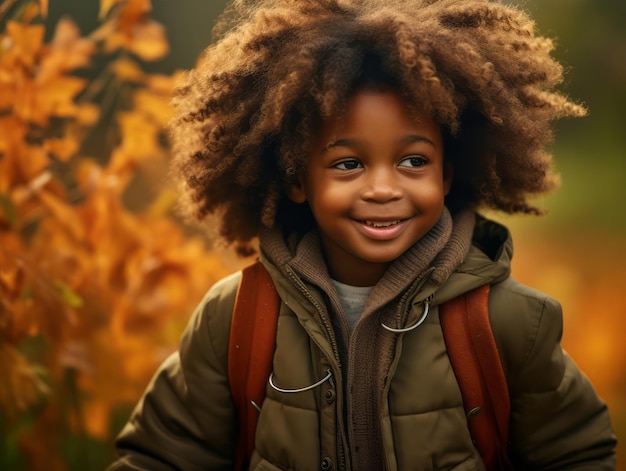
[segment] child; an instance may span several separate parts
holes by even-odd
[[[187,212],[199,220],[217,214],[220,236],[243,251],[249,251],[258,236],[260,259],[271,275],[281,300],[271,379],[260,413],[250,469],[339,470],[485,470],[469,432],[461,394],[447,355],[439,319],[439,305],[479,286],[490,284],[489,316],[511,396],[510,457],[517,469],[613,470],[615,441],[606,407],[581,371],[560,348],[562,320],[558,302],[509,278],[512,244],[507,229],[475,213],[482,206],[510,213],[540,213],[527,199],[557,186],[545,148],[551,139],[550,122],[561,117],[584,115],[583,109],[552,89],[562,80],[562,68],[550,57],[551,41],[535,35],[532,21],[516,8],[484,0],[236,0],[217,26],[218,37],[177,93],[178,116],[173,126],[176,174],[181,178]],[[232,469],[238,423],[227,379],[229,328],[240,273],[213,286],[190,322],[178,351],[163,364],[116,442],[121,457],[110,469],[157,470]]]

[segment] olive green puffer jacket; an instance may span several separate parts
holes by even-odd
[[[286,265],[279,266],[265,254],[263,261],[273,278],[281,299],[272,381],[261,409],[256,436],[256,446],[250,470],[285,470],[354,469],[359,450],[350,444],[359,443],[354,425],[365,404],[350,399],[354,387],[366,388],[377,405],[376,432],[384,462],[379,466],[361,466],[360,469],[415,470],[481,470],[485,469],[469,435],[461,395],[447,356],[438,315],[438,305],[476,287],[491,283],[489,306],[490,319],[509,386],[512,409],[510,425],[511,453],[517,469],[540,470],[613,470],[615,441],[606,407],[588,380],[561,348],[562,318],[560,305],[548,296],[519,284],[509,277],[512,245],[505,227],[480,219],[476,227],[473,244],[464,260],[440,287],[419,281],[399,299],[408,325],[423,312],[425,299],[430,301],[430,312],[424,323],[409,332],[395,335],[389,352],[380,352],[391,360],[381,365],[376,358],[351,365],[357,371],[382,369],[380,384],[355,385],[345,356],[350,347],[332,332],[337,329],[329,305],[329,294]],[[116,443],[120,457],[110,470],[232,470],[237,424],[227,377],[227,358],[230,318],[240,276],[239,272],[214,285],[198,308],[183,335],[179,351],[167,360],[156,375]]]

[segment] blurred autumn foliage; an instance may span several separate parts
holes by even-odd
[[[175,194],[163,181],[169,150],[164,128],[170,117],[169,98],[178,73],[159,74],[147,72],[149,63],[160,60],[170,51],[163,26],[151,18],[151,0],[100,0],[98,26],[84,35],[70,18],[61,18],[46,32],[48,0],[0,0],[0,470],[99,470],[112,460],[112,441],[158,364],[173,350],[191,311],[210,285],[238,265],[183,229],[173,214]],[[626,435],[626,345],[623,341],[623,314],[626,310],[626,250],[622,235],[611,236],[579,230],[537,232],[537,226],[505,220],[513,229],[517,247],[512,271],[519,280],[554,295],[564,305],[565,325],[564,345],[609,403],[618,434]],[[585,152],[583,176],[588,181],[588,158]],[[211,9],[225,3],[211,0]]]
[[[130,211],[124,199],[125,193],[144,165],[166,165],[167,140],[163,130],[170,117],[170,95],[176,77],[145,73],[140,64],[160,58],[169,51],[163,27],[150,18],[150,0],[101,0],[99,28],[84,37],[68,17],[58,22],[49,42],[44,41],[47,1],[3,1],[0,5],[0,259],[0,469],[58,470],[71,469],[101,469],[107,458],[98,463],[85,445],[96,440],[109,445],[115,427],[111,422],[116,410],[133,405],[159,363],[175,347],[180,329],[205,290],[227,271],[223,260],[208,250],[201,241],[185,234],[170,213],[174,199],[167,188],[160,189],[160,197],[141,210]],[[86,154],[85,144],[104,119],[110,119],[102,162]],[[95,80],[82,79],[81,73],[102,56],[108,63]]]

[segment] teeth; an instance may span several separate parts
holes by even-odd
[[[400,220],[391,221],[385,222],[380,222],[364,220],[365,224],[372,227],[379,228],[389,227],[397,224],[400,223]]]

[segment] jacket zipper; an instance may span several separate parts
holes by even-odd
[[[334,357],[338,365],[340,365],[340,358],[333,328],[330,322],[324,314],[324,311],[317,301],[309,292],[302,282],[292,270],[290,267],[285,267],[291,279],[298,288],[299,290],[316,309],[322,321],[324,327],[330,340],[330,342]]]
[[[337,365],[339,369],[340,378],[342,378],[340,357],[334,331],[330,322],[326,316],[324,310],[312,295],[300,279],[293,271],[290,267],[286,266],[285,268],[291,280],[301,293],[314,307],[318,313],[330,341],[331,348]],[[344,438],[342,437],[337,450],[338,464],[337,469],[345,469],[345,452],[343,444]],[[338,411],[336,415],[339,425],[338,430],[344,430],[343,417],[342,411]],[[335,384],[333,381],[333,389],[338,390]],[[321,345],[317,344],[320,349]],[[337,391],[342,394],[342,391]],[[343,399],[340,400],[343,404]]]

